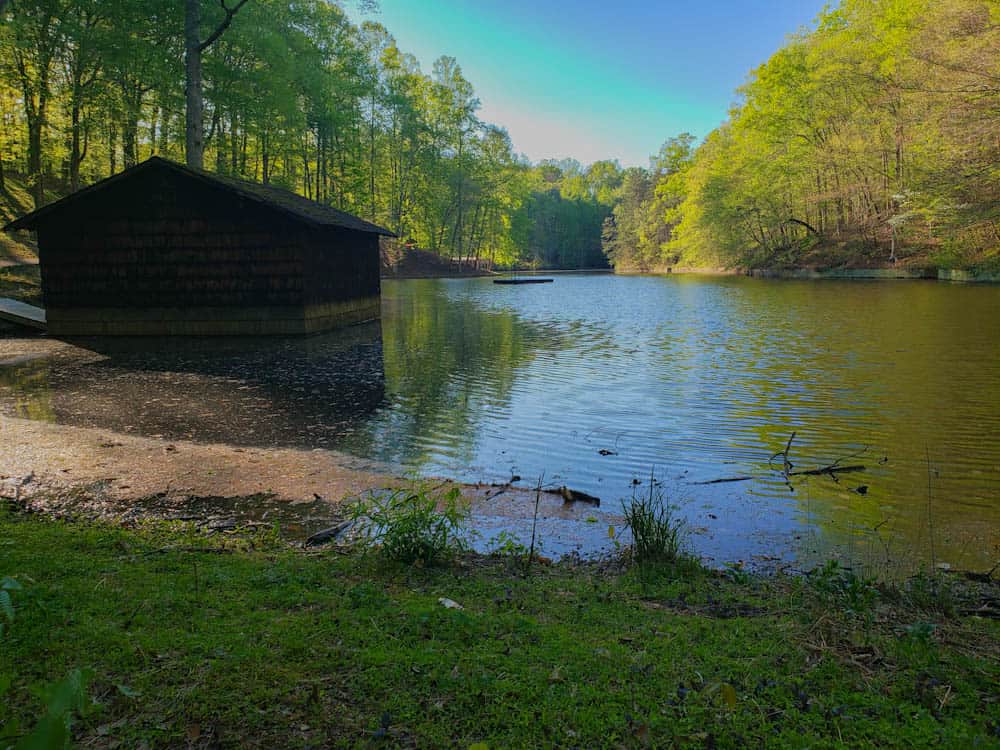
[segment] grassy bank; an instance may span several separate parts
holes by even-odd
[[[20,176],[7,172],[5,176],[4,188],[0,190],[0,229],[7,224],[33,210],[34,203],[27,187],[26,181]],[[37,261],[37,248],[32,235],[27,232],[8,233],[0,231],[0,267],[11,264],[31,264]],[[57,199],[61,195],[49,192],[49,200]]]
[[[568,565],[524,567],[512,558],[463,558],[439,567],[390,566],[372,555],[291,549],[273,533],[204,536],[182,525],[153,525],[130,529],[50,520],[0,511],[0,574],[20,584],[10,591],[14,609],[2,637],[0,688],[10,683],[0,711],[30,727],[45,709],[32,688],[59,680],[76,668],[92,670],[86,712],[72,727],[76,742],[87,747],[469,747],[482,742],[488,747],[976,747],[997,746],[1000,721],[997,622],[967,614],[997,593],[991,584],[971,585],[954,578],[918,578],[901,587],[879,588],[835,567],[798,579],[755,578],[738,571],[722,576],[689,562],[637,572],[616,566]],[[462,604],[463,610],[440,605],[441,596]]]
[[[31,304],[42,305],[42,298],[40,280],[39,267],[33,263],[29,265],[14,265],[0,267],[0,297],[7,297]]]

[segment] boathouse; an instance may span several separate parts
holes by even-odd
[[[282,189],[192,169],[156,156],[145,162],[26,215],[5,227],[10,230],[29,229],[37,231],[43,297],[49,333],[55,336],[308,334],[379,317],[380,273],[379,235],[395,236],[386,229]]]

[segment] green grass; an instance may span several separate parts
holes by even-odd
[[[0,229],[8,223],[30,212],[35,206],[25,181],[18,175],[8,172],[5,175],[5,189],[0,190]],[[27,232],[8,233],[0,231],[0,267],[9,263],[19,264],[34,263],[37,259],[37,249],[32,235]],[[57,200],[61,195],[49,190],[48,200]]]
[[[31,304],[42,305],[42,298],[39,269],[36,264],[0,267],[0,297],[7,297],[15,299]]]
[[[14,618],[0,643],[0,685],[9,678],[12,686],[0,702],[0,716],[30,725],[44,710],[31,687],[60,680],[75,668],[93,669],[92,708],[73,727],[79,746],[104,748],[467,747],[480,742],[489,747],[996,747],[999,717],[997,622],[942,613],[903,586],[886,595],[854,597],[855,583],[836,569],[819,574],[819,580],[720,575],[689,565],[635,575],[610,566],[535,566],[527,576],[508,559],[465,558],[444,568],[393,567],[378,563],[378,556],[290,549],[271,532],[250,536],[205,536],[181,525],[128,528],[55,521],[0,510],[0,576],[14,576],[24,588],[13,592]],[[955,582],[954,613],[972,593]],[[443,596],[465,607],[449,610],[437,602]]]
[[[0,231],[0,297],[8,297],[39,306],[42,300],[39,271],[37,264],[37,252],[33,236],[27,232],[11,233]],[[33,202],[23,181],[15,175],[6,174],[6,190],[0,190],[0,229],[10,221],[23,215],[32,209]]]

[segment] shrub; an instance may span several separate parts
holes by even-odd
[[[410,488],[374,493],[353,505],[351,516],[357,524],[357,539],[363,548],[377,550],[388,559],[409,564],[416,563],[428,565],[438,563],[467,548],[465,540],[468,511],[459,489],[455,486],[445,492],[436,493],[423,486],[415,486]]]

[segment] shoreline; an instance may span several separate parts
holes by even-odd
[[[1000,272],[981,272],[976,270],[958,269],[918,268],[850,268],[824,269],[803,268],[783,269],[757,269],[701,267],[674,267],[667,269],[656,269],[645,271],[614,270],[615,275],[632,276],[661,276],[684,275],[719,276],[743,276],[762,279],[793,280],[929,280],[962,283],[1000,283]]]
[[[467,503],[471,517],[496,530],[516,530],[533,519],[535,490],[526,483],[467,483],[441,477],[410,478],[394,468],[327,449],[266,448],[174,440],[126,434],[106,429],[71,426],[0,415],[0,496],[30,511],[57,517],[77,515],[94,520],[197,518],[205,522],[234,519],[238,524],[256,525],[273,519],[293,528],[292,538],[303,537],[343,520],[343,505],[369,493],[416,485],[445,490],[456,487]],[[569,552],[598,526],[587,520],[598,517],[607,523],[620,523],[620,516],[609,508],[597,509],[586,503],[566,503],[557,492],[542,490],[538,513],[539,528],[546,528],[554,552]]]

